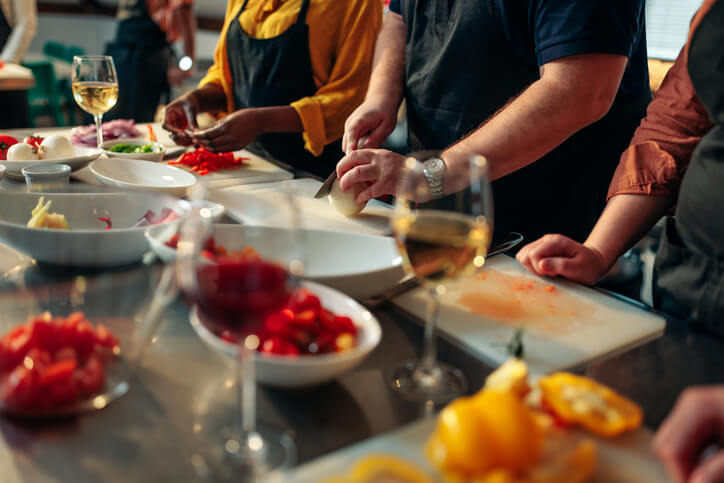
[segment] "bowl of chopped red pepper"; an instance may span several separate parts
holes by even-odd
[[[262,326],[255,332],[260,341],[254,358],[257,382],[275,387],[298,388],[316,385],[331,381],[360,364],[380,342],[382,334],[379,322],[371,313],[353,299],[334,289],[312,282],[304,281],[292,294],[286,305],[281,309],[267,316]],[[216,352],[224,355],[230,362],[237,359],[236,337],[233,333],[219,329],[213,332],[201,320],[202,314],[195,307],[190,314],[192,327],[203,341]]]
[[[67,271],[38,272],[21,280],[6,281],[0,289],[0,372],[0,414],[25,418],[51,418],[71,416],[103,408],[128,391],[139,342],[139,321],[151,298],[158,271],[157,267],[135,266],[129,268],[69,276]]]

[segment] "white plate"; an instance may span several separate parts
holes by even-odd
[[[333,287],[356,299],[364,299],[378,294],[396,285],[404,276],[401,261],[393,239],[388,237],[319,230],[299,230],[298,241],[302,244],[305,268],[304,273],[305,278]],[[283,228],[236,225],[217,225],[213,228],[213,235],[217,244],[222,245],[229,251],[238,251],[250,245],[265,258],[283,260],[288,256],[288,230]],[[146,235],[152,248],[163,261],[169,262],[175,259],[176,252],[164,244],[175,233],[176,227],[171,227],[150,227],[147,231]]]
[[[196,183],[196,177],[188,172],[165,164],[148,161],[123,158],[100,158],[89,165],[90,170],[102,184],[113,186],[126,190],[151,191],[159,192],[181,197],[186,195],[188,189]]]
[[[336,314],[350,317],[358,329],[357,343],[355,347],[343,352],[317,355],[295,356],[283,356],[255,353],[255,368],[257,381],[264,384],[280,387],[297,388],[321,384],[334,379],[359,364],[380,342],[382,335],[381,328],[376,318],[360,304],[343,294],[331,288],[311,282],[302,282],[302,286],[307,288],[321,299],[322,306]],[[191,325],[202,341],[217,352],[232,360],[237,360],[237,346],[218,338],[200,322],[197,309],[193,308],[190,315]]]
[[[0,192],[0,241],[21,252],[41,262],[69,266],[116,266],[139,261],[150,248],[144,236],[146,227],[132,227],[149,209],[159,214],[164,207],[172,209],[181,214],[183,210],[174,198],[151,193],[45,193],[45,202],[52,201],[50,212],[64,214],[70,225],[70,230],[28,228],[26,225],[31,216],[31,211],[36,205],[40,195],[35,193]],[[111,216],[113,229],[105,230],[105,224],[97,218]]]
[[[38,160],[11,161],[3,160],[2,163],[6,166],[7,170],[6,174],[10,178],[22,180],[25,179],[21,172],[22,168],[34,164],[42,163],[63,164],[70,166],[72,171],[78,170],[84,167],[101,155],[101,149],[79,146],[73,146],[75,152],[75,156],[70,158],[54,158]]]
[[[156,162],[160,162],[164,157],[166,149],[162,144],[142,139],[116,139],[104,142],[101,146],[106,156],[113,158],[122,158],[144,160]],[[123,144],[135,146],[145,146],[152,143],[154,151],[147,153],[127,153],[110,151],[110,148],[118,144]]]

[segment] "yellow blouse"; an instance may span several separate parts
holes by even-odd
[[[375,42],[382,22],[382,0],[311,0],[306,19],[309,29],[309,45],[312,71],[317,90],[314,95],[297,100],[291,104],[300,117],[304,130],[305,148],[315,155],[321,154],[325,145],[339,139],[343,133],[345,120],[364,99],[370,74]],[[296,21],[302,0],[250,0],[240,18],[241,27],[248,34],[257,38],[268,38],[276,36],[288,29]],[[229,0],[224,24],[214,56],[214,62],[201,82],[201,86],[210,83],[221,85],[226,95],[228,113],[233,111],[232,79],[226,53],[226,41],[229,25],[237,16],[244,0]]]

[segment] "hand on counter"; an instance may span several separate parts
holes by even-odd
[[[724,451],[720,450],[702,461],[702,453],[712,444],[720,443],[724,438],[724,385],[719,386],[699,387],[687,389],[679,398],[674,408],[657,432],[653,443],[655,453],[665,465],[676,482],[705,483],[724,482]]]
[[[531,272],[540,276],[561,276],[586,285],[593,285],[607,272],[608,266],[602,253],[596,249],[577,242],[565,236],[550,234],[543,237],[525,246],[518,252],[516,259]]]
[[[340,181],[340,187],[342,191],[346,191],[359,183],[364,183],[369,186],[356,196],[356,203],[364,203],[369,200],[383,195],[395,193],[405,159],[405,157],[388,150],[378,149],[364,149],[352,151],[337,164],[337,175]]]

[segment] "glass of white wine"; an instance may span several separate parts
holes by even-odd
[[[97,144],[100,149],[103,142],[102,125],[102,116],[117,104],[119,88],[116,71],[112,57],[99,55],[74,56],[72,68],[72,90],[75,101],[82,109],[93,116],[97,131]]]
[[[429,298],[422,356],[420,360],[409,363],[393,372],[393,387],[405,400],[443,402],[467,392],[467,381],[459,369],[437,361],[435,332],[439,313],[438,297],[445,292],[446,284],[470,275],[483,267],[493,234],[492,196],[487,173],[487,163],[484,157],[476,155],[470,158],[468,165],[446,170],[443,187],[458,186],[462,191],[435,200],[424,174],[422,162],[429,153],[422,153],[406,159],[398,186],[391,224],[398,248],[402,256],[404,270],[429,291]]]

